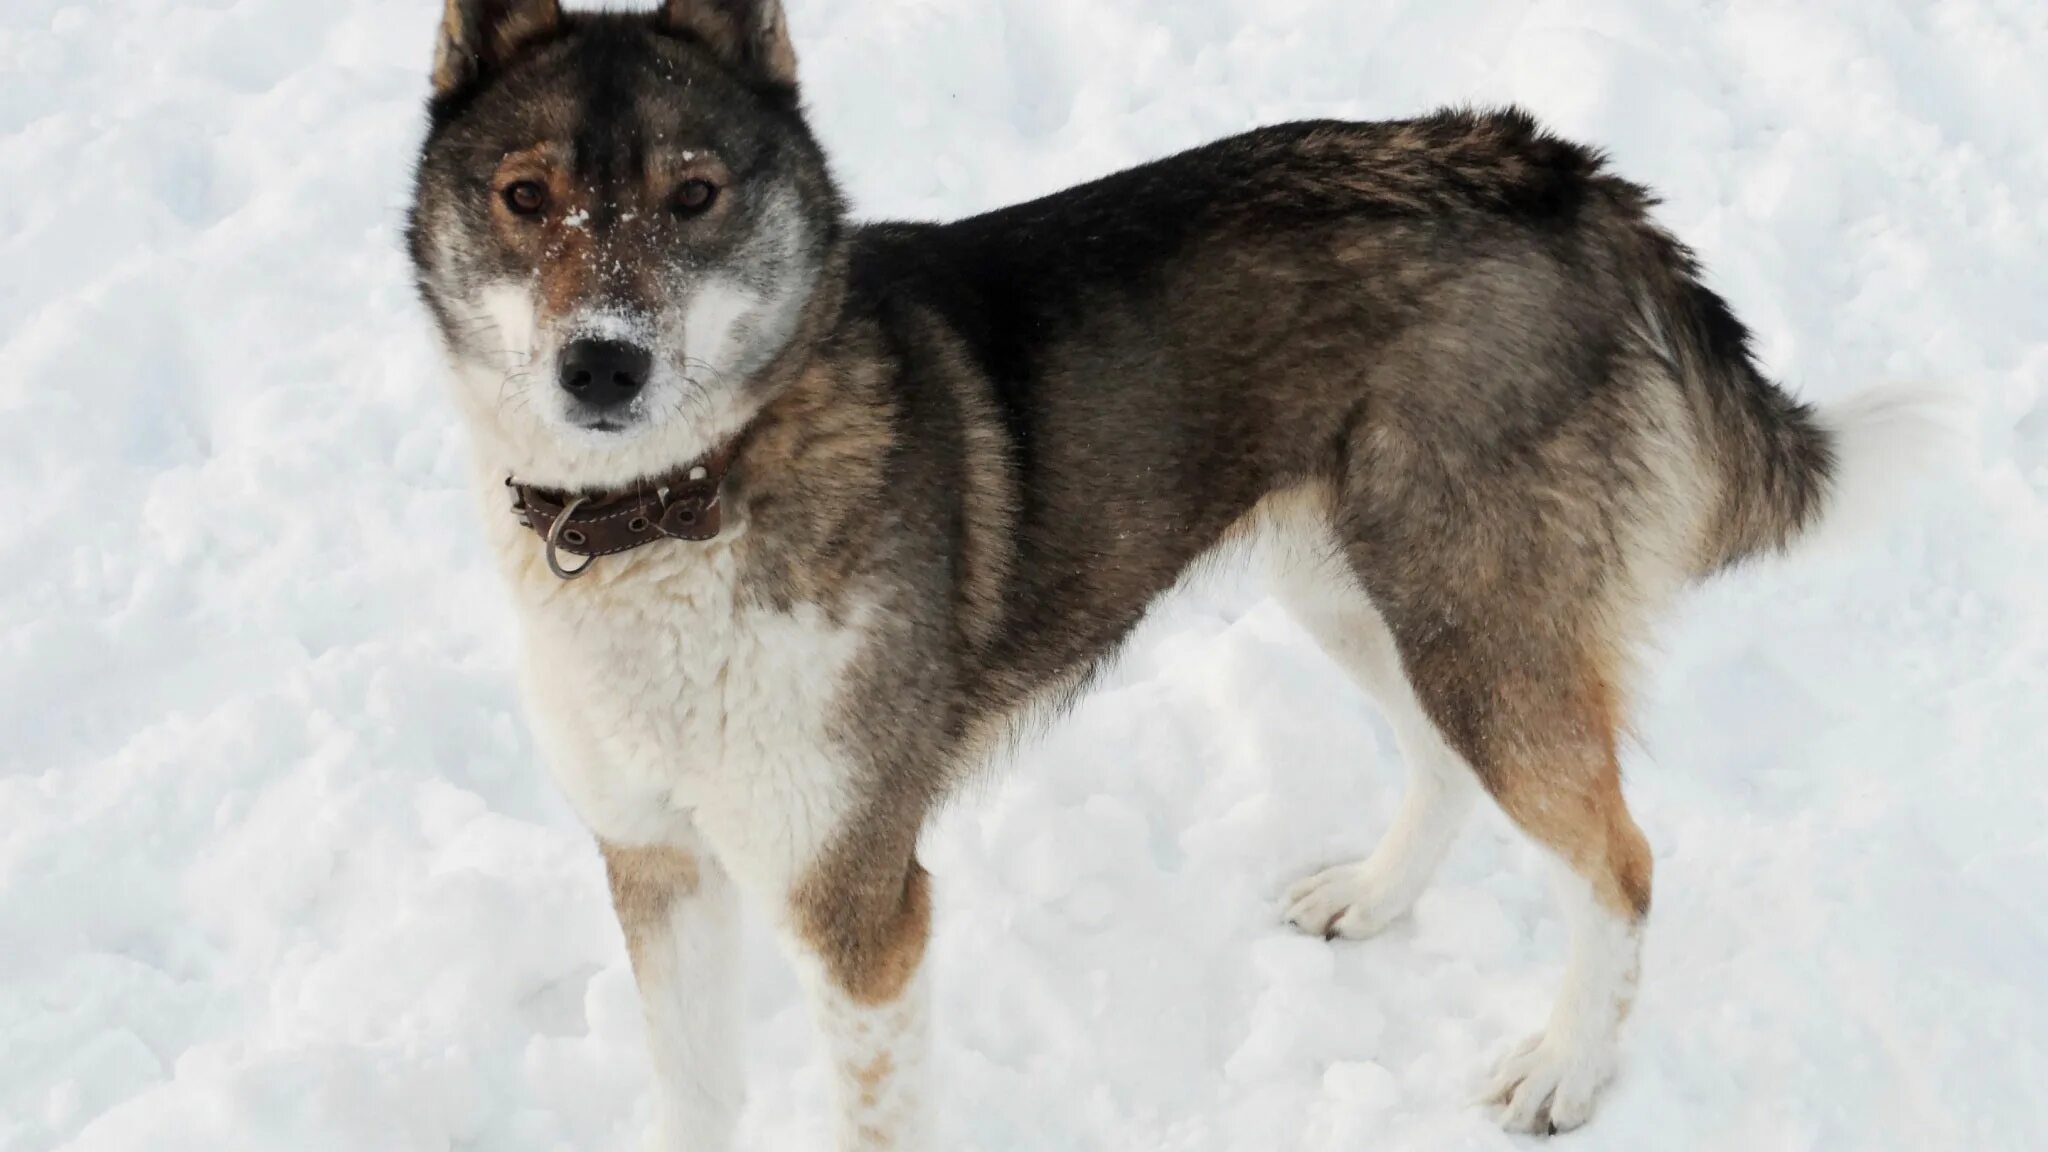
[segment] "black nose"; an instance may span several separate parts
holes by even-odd
[[[560,385],[591,408],[606,409],[624,405],[642,390],[652,369],[652,356],[648,351],[631,344],[613,340],[576,340],[567,345],[560,358]]]

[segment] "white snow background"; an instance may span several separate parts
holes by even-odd
[[[648,1101],[637,1003],[592,846],[537,765],[512,692],[510,612],[486,564],[462,475],[463,445],[399,243],[438,3],[433,0],[5,0],[0,21],[0,1151],[635,1149]],[[1520,101],[1666,195],[1661,218],[1701,251],[1779,378],[1820,401],[1888,380],[1938,380],[1971,398],[1966,444],[1925,484],[1926,506],[1862,550],[1761,565],[1705,588],[1662,632],[1627,761],[1632,803],[1657,852],[1656,903],[1623,1072],[1594,1123],[1557,1149],[2030,1150],[2048,1138],[2048,4],[2025,0],[791,0],[809,107],[862,214],[952,216],[1025,197],[1255,124],[1303,116],[1393,117],[1455,102]],[[1161,606],[1118,671],[1004,775],[947,810],[923,850],[937,881],[937,1051],[945,1149],[1496,1149],[1518,1147],[1466,1101],[1493,1055],[1543,1021],[1565,943],[1535,856],[1495,813],[1471,827],[1413,916],[1371,942],[1331,946],[1282,929],[1276,900],[1290,878],[1368,848],[1390,818],[1402,776],[1388,728],[1248,576]],[[823,1082],[790,978],[755,938],[747,1149],[823,1148]]]

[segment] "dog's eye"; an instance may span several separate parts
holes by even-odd
[[[700,179],[690,179],[679,185],[671,198],[671,209],[676,215],[686,217],[699,215],[709,209],[717,198],[719,188],[708,180]]]
[[[519,181],[508,186],[503,190],[502,197],[509,210],[520,216],[536,216],[545,209],[548,200],[546,189],[536,181]]]

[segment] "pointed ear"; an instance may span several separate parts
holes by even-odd
[[[444,97],[471,83],[506,62],[523,47],[558,30],[561,20],[559,0],[446,0],[433,74],[435,93]]]
[[[658,19],[667,31],[695,39],[746,74],[772,85],[793,90],[796,86],[796,58],[780,0],[666,0]]]

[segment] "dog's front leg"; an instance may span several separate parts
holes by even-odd
[[[740,1050],[741,1016],[738,909],[733,883],[719,864],[694,844],[641,846],[601,844],[614,903],[642,999],[655,1078],[656,1117],[647,1142],[648,1152],[725,1152],[730,1146],[744,1095],[743,1063]]]
[[[928,1014],[924,959],[931,917],[928,877],[906,848],[897,856],[875,852],[873,842],[818,869],[793,893],[787,942],[803,980],[815,1023],[832,1067],[839,1152],[911,1152],[929,1147],[925,1085]]]

